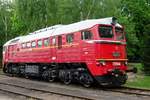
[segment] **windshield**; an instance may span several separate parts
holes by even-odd
[[[116,34],[116,39],[119,40],[124,40],[123,28],[122,30],[122,28],[117,28],[116,26],[115,30]]]
[[[99,36],[102,38],[112,38],[113,37],[113,33],[112,28],[111,26],[100,26],[99,29]]]

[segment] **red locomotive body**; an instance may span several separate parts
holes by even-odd
[[[42,77],[47,80],[52,81],[56,79],[61,79],[66,85],[73,81],[77,81],[88,87],[89,86],[96,81],[102,85],[106,85],[119,86],[125,83],[127,79],[126,73],[127,67],[126,44],[125,35],[123,31],[123,27],[119,24],[115,22],[116,18],[105,18],[103,19],[99,19],[82,21],[77,23],[75,23],[68,25],[58,25],[50,27],[31,33],[28,35],[16,38],[11,40],[4,44],[3,55],[3,70],[5,73],[16,74],[27,76],[35,76]]]

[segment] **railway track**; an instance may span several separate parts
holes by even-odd
[[[73,99],[80,100],[97,100],[105,98],[107,98],[106,96],[109,94],[111,94],[110,97],[119,93],[119,94],[127,96],[135,96],[141,97],[145,96],[149,98],[150,96],[150,90],[140,89],[126,87],[116,88],[109,89],[107,88],[97,87],[97,86],[90,88],[86,88],[74,85],[68,86],[66,86],[60,83],[55,87],[51,86],[53,87],[49,89],[47,88],[43,88],[42,84],[50,84],[46,82],[41,82],[33,80],[25,79],[14,77],[10,77],[2,75],[0,76],[2,77],[6,77],[6,79],[2,80],[0,80],[0,91],[3,91],[14,94],[27,97],[28,98],[32,98],[36,100],[50,100],[48,99],[52,97],[51,96],[60,98],[64,97],[66,98],[70,98],[69,100]],[[59,89],[58,85],[63,85],[60,87],[64,87]],[[73,87],[76,87],[76,89],[71,88]],[[30,85],[32,84],[36,85],[34,86]],[[37,88],[37,87],[41,87],[42,88]],[[27,84],[28,82],[28,85],[24,85]],[[68,87],[70,88],[65,88]],[[79,91],[82,90],[84,91]],[[103,94],[104,92],[104,96]],[[65,98],[64,100],[66,100]],[[55,85],[55,82],[54,83]],[[78,89],[79,88],[81,89]],[[106,93],[108,94],[105,94]]]
[[[0,90],[1,91],[2,91],[9,94],[12,94],[16,96],[22,96],[27,98],[28,99],[38,100],[42,100],[43,99],[33,96],[24,94],[10,91],[9,90],[1,89]],[[13,99],[12,98],[12,100],[13,100]]]
[[[32,98],[34,100],[34,99],[37,100],[49,100],[49,98],[44,96],[44,97],[39,95],[41,95],[41,93],[50,95],[54,95],[63,97],[63,96],[68,98],[69,96],[71,99],[80,100],[93,100],[97,98],[95,98],[86,96],[81,94],[82,95],[70,93],[69,94],[64,92],[56,92],[52,90],[50,91],[41,89],[37,89],[32,87],[28,87],[20,85],[18,85],[11,83],[0,82],[0,91],[2,91],[16,95],[21,96],[23,96],[27,98]],[[6,76],[4,75],[11,77],[9,76],[13,77],[12,75],[8,74],[0,73],[1,76]],[[23,91],[19,92],[21,91],[17,92],[19,91],[14,91],[14,88],[18,88],[16,89],[21,90],[23,89]],[[30,92],[25,92],[24,94],[24,90],[28,91],[32,91],[32,93]],[[35,92],[39,92],[40,94],[36,94],[35,96]],[[20,77],[16,77],[20,79],[22,78]],[[10,89],[13,88],[13,90]],[[24,79],[27,80],[29,79]],[[4,87],[6,88],[3,88]]]
[[[137,88],[125,87],[126,86],[118,88],[106,89],[102,89],[105,91],[117,92],[131,95],[136,95],[145,96],[149,96],[150,98],[150,90],[146,89],[139,89]]]
[[[60,96],[62,98],[63,96],[68,98],[68,97],[73,99],[80,100],[93,100],[95,99],[86,96],[73,94],[69,94],[62,92],[47,91],[47,90],[36,89],[31,87],[26,87],[22,86],[9,83],[6,83],[0,82],[0,90],[10,93],[17,95],[26,96],[24,97],[31,98],[37,100],[50,100],[48,99],[52,97],[48,97],[48,94],[49,96],[51,95]],[[20,92],[16,91],[14,91],[14,88],[16,88],[15,90],[17,89],[21,90],[22,91]],[[8,87],[6,88],[1,88],[3,87]],[[45,97],[45,93],[47,96],[47,97]],[[13,91],[11,90],[13,87]],[[23,91],[24,91],[26,92],[22,92],[23,89]],[[31,92],[28,92],[29,91]]]

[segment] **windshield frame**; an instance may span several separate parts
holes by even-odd
[[[123,27],[120,27],[114,26],[115,37],[116,39],[114,40],[121,41],[125,41],[125,32]],[[122,31],[123,39],[118,40],[117,37],[117,35],[116,28],[121,29],[122,29]]]
[[[112,25],[109,25],[102,24],[98,25],[98,37],[102,40],[114,40],[115,34],[114,33],[114,29]],[[99,32],[100,27],[111,27],[112,29],[112,35],[113,33],[112,37],[101,37],[100,30]]]
[[[6,50],[6,46],[3,46],[3,50],[1,51],[5,52]]]

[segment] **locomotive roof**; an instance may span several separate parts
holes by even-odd
[[[13,41],[18,40],[15,42],[26,42],[38,39],[46,38],[52,36],[64,34],[68,33],[72,33],[78,31],[90,28],[97,24],[111,25],[113,21],[113,17],[108,17],[110,18],[95,19],[91,19],[83,21],[78,22],[76,23],[65,25],[57,25],[46,28],[33,32],[34,33],[29,33],[29,35],[18,37],[7,42],[7,44],[6,42],[4,46],[7,45],[11,44],[12,42]],[[114,24],[119,27],[123,27],[118,23]]]

